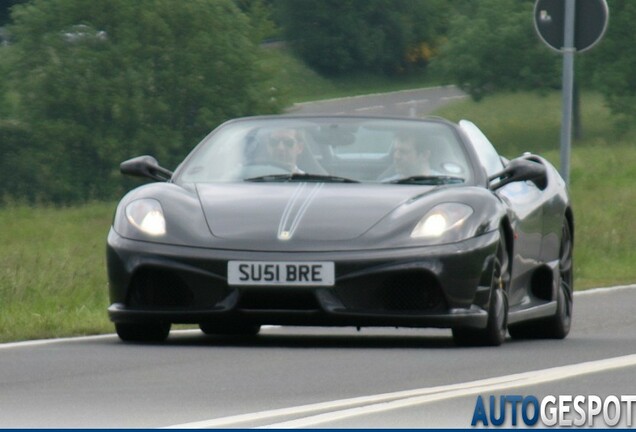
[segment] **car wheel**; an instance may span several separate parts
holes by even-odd
[[[165,341],[169,334],[171,326],[171,323],[155,322],[151,323],[115,323],[116,332],[121,340],[133,342],[160,342]]]
[[[243,324],[239,325],[226,325],[211,323],[201,323],[200,326],[201,331],[207,335],[232,335],[253,336],[258,334],[260,330],[261,325],[247,325]]]
[[[456,344],[466,346],[499,346],[504,342],[507,331],[508,305],[507,292],[510,281],[510,261],[505,242],[503,230],[500,235],[500,240],[495,258],[493,264],[493,272],[491,280],[491,287],[487,325],[485,329],[477,329],[453,328],[453,338]]]
[[[565,223],[563,229],[559,257],[559,272],[558,289],[556,297],[557,305],[556,313],[551,317],[517,325],[511,326],[510,331],[511,336],[515,338],[542,338],[563,339],[568,335],[571,325],[573,306],[573,244],[571,232],[568,224]]]
[[[572,237],[568,223],[564,223],[559,259],[559,290],[557,294],[557,311],[553,319],[548,324],[545,330],[548,337],[559,339],[565,338],[569,333],[571,326],[573,307],[573,244]]]

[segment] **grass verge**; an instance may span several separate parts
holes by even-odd
[[[112,332],[112,327],[107,319],[105,308],[108,304],[105,262],[105,241],[115,204],[100,203],[68,208],[60,208],[12,206],[0,209],[0,308],[0,341],[19,340]]]

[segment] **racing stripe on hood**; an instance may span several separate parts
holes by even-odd
[[[287,203],[279,224],[277,238],[284,241],[290,240],[293,236],[308,208],[324,185],[324,183],[316,183],[311,186],[307,183],[299,183],[297,187]],[[310,188],[309,193],[305,193],[307,188]]]

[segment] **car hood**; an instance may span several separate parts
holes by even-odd
[[[210,232],[216,237],[229,240],[270,241],[313,242],[347,241],[360,237],[396,209],[434,189],[429,186],[381,185],[294,182],[290,183],[238,184],[198,184],[196,188]]]

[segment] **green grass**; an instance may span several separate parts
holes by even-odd
[[[633,182],[636,177],[636,150],[632,139],[609,142],[600,139],[574,150],[572,160],[571,183],[571,192],[576,220],[575,272],[578,276],[580,288],[610,285],[636,283],[636,248],[636,220],[633,216],[636,211],[636,189]]]
[[[5,341],[112,332],[105,309],[108,304],[105,262],[105,241],[115,205],[102,203],[68,208],[36,208],[21,206],[0,209],[0,324],[0,341]]]
[[[10,203],[0,210],[0,341],[7,341],[113,332],[106,313],[108,304],[105,262],[105,243],[115,203],[95,203],[67,208],[33,207]],[[636,242],[636,189],[632,186],[636,175],[636,144],[629,134],[622,138],[613,133],[610,116],[598,95],[585,94],[583,98],[583,123],[585,138],[573,143],[571,163],[571,193],[575,215],[575,288],[580,289],[636,282],[636,250],[633,246]],[[543,97],[532,94],[519,93],[494,96],[479,103],[464,101],[453,104],[437,113],[455,120],[465,118],[472,120],[484,130],[505,156],[513,157],[526,150],[542,154],[558,166],[559,150],[560,97],[556,94]]]
[[[495,145],[502,155],[512,157],[526,151],[543,154],[547,152],[555,152],[558,161],[561,121],[561,93],[554,92],[547,95],[542,95],[531,93],[510,93],[491,96],[479,102],[468,100],[441,108],[435,113],[451,120],[457,121],[463,118],[469,119],[479,126]],[[581,119],[584,135],[582,140],[573,143],[573,149],[588,146],[597,141],[614,140],[615,136],[611,126],[612,121],[601,96],[595,93],[585,93],[581,98]]]

